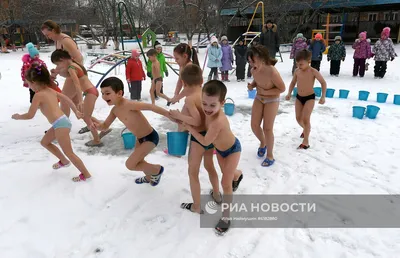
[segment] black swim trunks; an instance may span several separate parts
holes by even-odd
[[[159,142],[159,136],[157,132],[153,129],[153,131],[148,135],[138,139],[138,142],[141,144],[145,142],[149,142],[148,141],[153,143],[157,146]]]
[[[212,149],[215,147],[213,146],[215,145],[211,144],[207,146],[202,145],[192,134],[190,140],[199,144],[207,151],[207,150]],[[203,132],[198,132],[203,136],[205,136],[207,132],[205,131],[201,131]]]
[[[315,93],[312,94],[307,96],[303,96],[305,97],[299,95],[298,93],[296,96],[296,97],[301,103],[303,105],[309,100],[315,100],[316,95],[315,94]]]
[[[157,83],[158,81],[163,82],[163,78],[161,77],[154,79],[154,83]]]

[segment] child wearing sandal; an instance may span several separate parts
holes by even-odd
[[[278,71],[274,66],[276,64],[277,60],[270,57],[268,50],[264,45],[256,45],[251,48],[248,54],[248,60],[252,68],[252,74],[255,80],[247,86],[249,90],[257,89],[257,94],[252,106],[251,127],[253,132],[260,142],[260,146],[257,152],[258,157],[262,158],[267,155],[261,165],[262,167],[268,167],[274,164],[275,160],[273,155],[274,139],[274,135],[273,130],[275,118],[279,109],[280,94],[285,91],[285,85]],[[263,128],[260,127],[263,120]]]
[[[161,75],[162,73],[160,63],[157,59],[157,51],[154,49],[150,49],[147,53],[147,55],[149,59],[152,63],[152,81],[150,91],[151,101],[154,106],[155,102],[155,93],[162,98],[163,98],[167,100],[167,104],[168,106],[170,102],[170,98],[165,95],[165,94],[161,92],[161,90],[163,83],[163,78]]]
[[[286,97],[286,100],[290,100],[292,92],[297,82],[298,92],[296,98],[295,109],[296,115],[296,119],[299,125],[303,128],[303,132],[300,137],[303,138],[303,142],[299,145],[298,149],[307,149],[310,147],[309,142],[309,137],[311,128],[310,119],[315,103],[314,83],[316,78],[320,82],[322,90],[322,95],[319,101],[319,104],[324,104],[325,100],[327,85],[325,81],[320,72],[310,66],[311,59],[312,53],[307,50],[302,50],[297,54],[296,59],[298,69],[296,69],[294,76],[291,82],[288,94]]]
[[[52,125],[41,141],[41,145],[58,158],[60,160],[53,165],[53,169],[57,169],[69,166],[71,162],[81,173],[79,176],[71,179],[75,182],[84,181],[91,177],[91,176],[81,159],[73,152],[69,135],[71,127],[71,122],[65,115],[60,108],[58,102],[58,98],[66,102],[76,115],[78,119],[82,118],[82,114],[77,109],[73,102],[66,96],[50,88],[51,84],[51,80],[49,72],[45,66],[40,64],[33,64],[31,68],[26,73],[25,79],[28,83],[30,88],[35,92],[32,102],[28,112],[22,115],[16,114],[12,115],[12,119],[19,120],[27,120],[33,118],[39,108],[43,114]],[[62,152],[51,142],[56,139],[57,140],[62,150]]]
[[[208,173],[210,181],[212,185],[212,189],[210,193],[216,203],[221,203],[222,199],[219,189],[219,184],[217,171],[215,169],[213,159],[213,154],[214,148],[213,144],[205,145],[200,144],[192,134],[190,140],[190,145],[188,170],[190,186],[193,200],[193,203],[182,203],[181,208],[186,209],[192,212],[201,213],[201,205],[200,201],[201,195],[201,188],[199,178],[199,173],[201,162],[204,156],[204,166]],[[202,86],[203,82],[202,71],[198,65],[192,64],[187,64],[181,73],[181,78],[183,82],[187,96],[181,112],[177,110],[171,110],[170,113],[171,118],[190,125],[198,132],[202,135],[206,135],[205,115],[202,109]]]
[[[108,134],[111,130],[105,132],[101,135],[95,130],[93,126],[92,116],[96,101],[99,95],[97,90],[88,78],[86,69],[80,64],[74,61],[71,57],[67,51],[58,49],[53,52],[51,56],[51,60],[57,67],[56,69],[60,71],[60,75],[64,77],[69,77],[73,82],[75,86],[76,91],[73,99],[78,98],[78,110],[83,111],[84,116],[84,120],[91,132],[94,139],[84,144],[89,147],[102,147],[103,143],[101,142],[101,138],[106,134]],[[85,94],[85,98],[83,102],[82,92],[86,93]]]
[[[224,104],[227,91],[226,86],[221,81],[215,80],[211,80],[205,84],[202,90],[202,106],[205,117],[205,123],[207,131],[205,135],[198,132],[198,129],[186,123],[184,125],[192,135],[201,145],[206,146],[213,144],[217,152],[217,158],[222,174],[222,178],[221,182],[224,196],[223,198],[223,202],[228,204],[232,202],[232,195],[238,188],[243,176],[241,171],[237,169],[241,153],[241,145],[239,141],[231,131],[229,121],[221,108]],[[223,218],[221,218],[215,228],[217,234],[223,234],[227,232],[230,226],[229,214],[229,210],[223,210]]]
[[[151,104],[133,101],[123,98],[124,94],[124,86],[122,81],[116,77],[109,77],[102,82],[100,86],[103,98],[108,104],[114,106],[106,120],[104,122],[94,121],[95,127],[102,131],[107,130],[117,117],[127,128],[131,132],[135,135],[137,139],[134,151],[127,160],[125,164],[128,169],[134,171],[140,171],[144,172],[145,176],[135,180],[136,184],[150,183],[153,186],[157,186],[160,180],[164,170],[164,167],[160,165],[151,164],[145,161],[146,156],[159,144],[159,135],[152,127],[142,112],[144,110],[150,110],[161,115],[169,117],[169,112],[166,110]]]

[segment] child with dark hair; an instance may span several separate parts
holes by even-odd
[[[323,40],[322,34],[318,33],[315,36],[315,37],[311,42],[309,46],[309,49],[312,53],[311,63],[311,67],[315,68],[318,72],[320,69],[320,67],[322,59],[323,53],[325,52],[326,48],[325,44]]]
[[[273,130],[275,118],[279,109],[280,94],[285,91],[285,85],[278,71],[274,66],[276,64],[277,60],[270,57],[268,50],[264,45],[256,45],[249,50],[248,57],[248,61],[252,68],[252,74],[254,78],[253,82],[248,84],[248,90],[257,89],[257,94],[254,100],[252,108],[251,126],[253,132],[260,142],[260,145],[257,152],[258,157],[262,158],[267,155],[260,166],[268,167],[274,164],[275,160],[273,155],[274,139],[274,135]],[[263,128],[260,127],[263,120]]]
[[[221,47],[218,43],[217,37],[213,36],[210,41],[210,44],[207,49],[207,54],[208,58],[207,67],[210,68],[210,72],[208,77],[208,81],[212,79],[217,80],[218,78],[218,68],[222,68],[222,59],[223,53]]]
[[[95,103],[99,95],[98,91],[88,78],[86,69],[79,63],[74,61],[71,57],[67,51],[58,49],[53,52],[51,56],[51,61],[58,66],[56,69],[60,71],[60,75],[67,78],[71,78],[72,81],[75,87],[75,92],[72,96],[71,100],[75,100],[78,104],[77,103],[78,110],[83,111],[84,115],[84,120],[91,132],[94,139],[84,144],[89,147],[102,147],[103,145],[100,139],[111,131],[111,129],[106,132],[104,132],[100,135],[93,127],[92,115],[95,107]],[[83,102],[83,93],[85,93],[85,98]]]
[[[171,104],[170,103],[170,98],[165,95],[165,94],[161,92],[161,89],[163,85],[163,79],[161,75],[161,68],[160,63],[157,59],[157,51],[154,49],[150,49],[147,53],[147,55],[149,59],[152,63],[152,81],[151,85],[150,92],[151,101],[154,106],[155,102],[155,94],[167,100],[167,105]]]
[[[94,123],[96,128],[102,131],[107,130],[117,117],[137,139],[135,149],[125,163],[126,167],[130,170],[137,171],[141,171],[146,175],[135,180],[136,184],[150,183],[153,186],[157,186],[164,171],[164,167],[160,165],[151,164],[145,161],[146,156],[159,144],[159,135],[152,127],[141,111],[149,110],[161,115],[169,117],[169,112],[161,108],[151,104],[133,101],[124,98],[124,86],[122,81],[115,77],[109,77],[102,82],[100,86],[103,98],[109,106],[113,105],[114,106],[106,120],[103,122],[96,120]]]
[[[334,40],[334,44],[330,46],[328,51],[327,60],[331,62],[330,69],[330,74],[337,77],[339,76],[341,61],[345,62],[344,61],[346,56],[346,52],[345,45],[343,44],[341,36],[336,36]]]
[[[165,74],[166,77],[168,77],[168,71],[166,63],[165,55],[162,52],[162,46],[160,42],[156,41],[155,40],[154,48],[157,52],[157,59],[160,63],[161,75],[163,79]],[[147,75],[148,77],[153,79],[152,76],[152,63],[149,59],[146,66],[147,71]],[[158,98],[155,90],[155,98],[158,99]],[[163,93],[163,85],[160,92]]]
[[[139,100],[139,102],[141,98],[142,84],[142,80],[146,80],[146,76],[143,69],[142,63],[139,58],[140,55],[136,49],[134,49],[131,53],[131,58],[129,58],[127,63],[126,70],[126,78],[128,82],[131,100]]]
[[[247,46],[244,45],[244,43],[243,38],[240,38],[238,44],[234,47],[234,51],[236,59],[236,72],[237,82],[244,81],[245,81],[245,68],[247,61]]]
[[[74,153],[71,145],[71,141],[69,133],[72,125],[70,121],[60,108],[58,102],[58,98],[66,102],[76,115],[78,119],[82,118],[82,114],[77,109],[73,102],[66,96],[50,88],[51,80],[49,72],[45,66],[40,64],[33,64],[29,70],[27,70],[25,78],[29,86],[35,93],[30,107],[28,112],[24,114],[14,114],[11,118],[18,120],[25,120],[32,119],[39,108],[43,114],[52,125],[52,126],[41,140],[41,145],[58,158],[60,160],[53,165],[53,169],[58,169],[69,166],[71,162],[81,173],[78,177],[71,178],[75,182],[84,181],[92,176],[90,174],[80,158]],[[63,153],[51,142],[56,139],[57,140],[63,152]]]
[[[181,43],[175,47],[173,53],[176,62],[179,66],[179,70],[182,71],[186,65],[191,64],[195,64],[199,66],[199,62],[196,50],[192,48],[192,47],[185,43]],[[183,86],[183,83],[181,79],[180,74],[178,79],[175,91],[174,96],[171,100],[172,105],[173,104],[177,102],[181,99],[186,96],[185,90],[182,90]]]
[[[322,89],[322,95],[319,101],[319,104],[324,104],[325,100],[327,85],[324,79],[320,73],[314,68],[309,66],[311,59],[312,53],[307,50],[302,50],[296,55],[297,68],[294,75],[293,79],[292,79],[286,100],[290,100],[292,92],[297,83],[298,92],[296,98],[295,109],[296,115],[296,119],[300,126],[302,127],[303,131],[300,137],[303,138],[303,142],[299,145],[298,149],[306,149],[310,148],[309,141],[309,137],[311,128],[310,119],[315,103],[314,83],[316,78],[320,82]]]
[[[222,106],[224,105],[227,89],[225,85],[221,81],[215,80],[211,80],[205,84],[202,90],[202,108],[205,115],[205,123],[207,131],[205,134],[199,133],[198,129],[184,122],[184,125],[192,135],[192,136],[197,142],[203,146],[209,146],[212,144],[216,148],[218,161],[222,174],[221,184],[223,189],[223,195],[222,202],[228,204],[232,202],[232,195],[238,188],[243,176],[241,171],[237,169],[241,153],[241,146],[240,142],[231,131],[229,121],[222,110]],[[229,209],[224,209],[222,217],[217,224],[215,229],[218,234],[223,234],[227,232],[230,226],[229,213]]]

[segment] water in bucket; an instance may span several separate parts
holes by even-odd
[[[360,106],[353,106],[353,117],[360,119],[364,119],[363,118],[365,114],[365,109],[367,108]]]
[[[346,99],[347,99],[349,94],[349,90],[340,89],[339,92],[339,98]]]
[[[249,91],[251,90],[248,90],[248,97],[251,99],[255,99],[255,97],[257,92],[254,88],[253,90]]]
[[[322,88],[320,87],[314,87],[314,91],[316,96],[319,97],[321,97],[322,92]]]
[[[326,92],[326,97],[329,98],[333,98],[335,91],[335,89],[332,89],[328,88]]]
[[[367,101],[369,96],[370,92],[366,91],[359,91],[359,100],[366,101]]]
[[[380,103],[386,103],[386,102],[388,95],[387,93],[377,93],[377,102]]]
[[[125,150],[126,149],[133,149],[135,146],[136,141],[136,137],[130,132],[128,131],[124,131],[128,128],[126,128],[121,132],[121,136],[123,140]]]
[[[376,117],[379,112],[380,108],[376,106],[372,105],[368,105],[367,107],[366,116],[371,119],[375,119]]]
[[[225,102],[224,107],[224,113],[229,116],[232,116],[234,114],[235,106],[234,102],[231,98],[227,98]],[[226,103],[226,101],[228,101],[229,100],[233,102],[231,103]]]
[[[394,99],[393,104],[398,105],[400,105],[400,95],[394,95]]]
[[[167,136],[168,154],[174,156],[183,156],[187,153],[186,152],[188,141],[188,133],[186,132],[167,132]]]

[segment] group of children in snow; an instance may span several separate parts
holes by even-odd
[[[397,55],[394,49],[394,45],[390,37],[390,27],[386,27],[382,30],[380,39],[376,42],[371,51],[370,39],[367,39],[367,32],[361,32],[358,39],[356,39],[353,45],[354,53],[353,77],[359,76],[364,78],[365,72],[368,68],[368,64],[366,60],[374,57],[375,61],[374,74],[375,78],[382,78],[386,75],[387,64],[388,60],[393,61]],[[307,40],[300,32],[293,40],[292,50],[291,48],[290,58],[294,59],[292,73],[296,68],[295,56],[298,52],[304,49],[309,49],[312,53],[312,57],[311,66],[319,71],[321,63],[326,47],[321,34],[318,32],[308,46]],[[328,48],[327,60],[331,62],[330,67],[330,74],[334,76],[339,76],[341,62],[345,60],[346,56],[346,51],[345,46],[340,36],[336,36],[334,40],[336,42]]]

